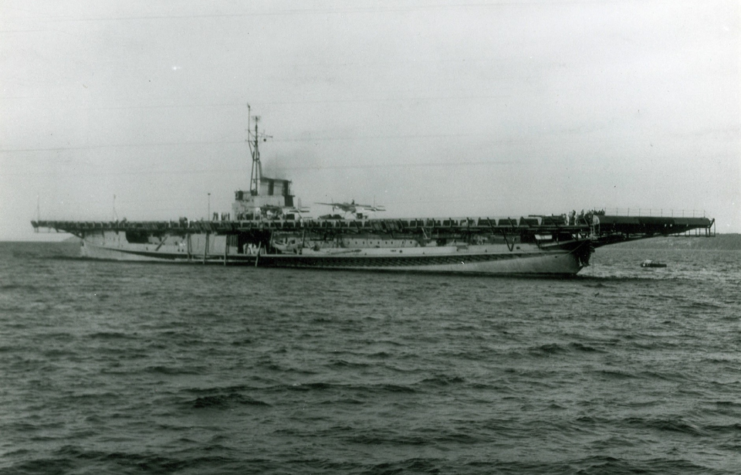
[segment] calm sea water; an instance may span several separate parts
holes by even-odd
[[[483,473],[695,473],[741,473],[741,252],[599,249],[591,266],[574,279],[517,279],[121,263],[78,259],[76,244],[0,243],[0,474],[108,474]],[[638,265],[645,257],[668,262],[666,269],[641,269]]]

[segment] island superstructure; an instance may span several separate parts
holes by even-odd
[[[346,211],[344,215],[331,214],[317,218],[307,218],[292,192],[291,180],[267,177],[262,174],[259,145],[261,136],[257,121],[249,140],[252,165],[249,190],[236,190],[231,213],[215,213],[206,220],[144,221],[31,221],[35,230],[45,228],[70,233],[80,238],[82,255],[86,257],[115,260],[157,261],[269,267],[460,273],[494,275],[537,275],[572,276],[589,264],[590,256],[597,247],[621,242],[691,232],[704,236],[713,236],[714,219],[702,217],[611,216],[597,210],[577,215],[547,215],[384,219],[375,217],[375,211],[385,211],[382,206],[339,203],[326,204]]]

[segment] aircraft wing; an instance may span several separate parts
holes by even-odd
[[[309,208],[301,207],[285,207],[282,209],[286,212],[293,213],[307,213],[311,210]]]
[[[322,205],[331,206],[334,208],[338,208],[344,211],[353,211],[356,207],[356,205],[352,205],[345,203],[316,203]]]
[[[369,211],[374,212],[385,211],[385,207],[378,205],[356,205],[357,208],[360,209]]]

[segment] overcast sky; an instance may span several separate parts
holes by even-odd
[[[0,239],[30,239],[38,201],[42,219],[110,220],[115,213],[130,220],[205,218],[209,192],[211,211],[229,211],[235,189],[248,189],[250,165],[246,137],[248,102],[271,138],[261,148],[265,173],[293,179],[296,194],[315,216],[330,211],[313,202],[352,200],[386,205],[386,216],[491,216],[562,213],[595,207],[668,214],[715,216],[718,232],[741,232],[741,134],[739,4],[738,0],[604,1],[515,0],[261,1],[188,1],[0,0]]]

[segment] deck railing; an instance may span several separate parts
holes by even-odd
[[[706,218],[706,210],[684,209],[675,210],[677,209],[635,208],[606,208],[594,207],[593,210],[603,210],[606,215],[619,216],[666,217],[689,217]]]

